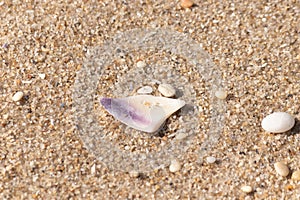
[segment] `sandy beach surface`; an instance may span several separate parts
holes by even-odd
[[[300,54],[300,2],[296,0],[270,1],[205,1],[195,0],[192,7],[183,9],[179,0],[101,1],[17,1],[0,1],[0,184],[0,199],[219,199],[300,199]],[[138,88],[149,84],[154,90],[153,95],[159,96],[157,89],[160,82],[170,83],[178,90],[177,97],[186,101],[190,105],[172,115],[158,135],[145,134],[127,127],[114,119],[98,104],[101,96],[122,97],[135,94]],[[287,112],[295,118],[295,127],[284,133],[269,133],[262,129],[261,122],[264,117],[276,111]],[[283,176],[274,165],[278,161],[288,167],[288,176]],[[216,99],[213,94],[218,88],[226,91],[228,95],[224,100]]]

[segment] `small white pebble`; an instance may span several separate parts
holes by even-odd
[[[39,176],[40,175],[36,174],[35,175],[34,174],[32,178],[33,182],[36,182],[38,180]]]
[[[163,96],[167,97],[171,97],[175,95],[176,94],[176,90],[175,89],[172,85],[168,84],[161,84],[158,86],[158,90]]]
[[[54,119],[50,119],[50,123],[53,127],[55,124],[55,120]]]
[[[44,143],[40,143],[40,149],[44,150],[46,147]]]
[[[153,90],[151,86],[145,86],[143,87],[142,87],[139,89],[137,91],[138,94],[149,94],[153,92]]]
[[[34,161],[30,161],[29,164],[30,167],[33,168],[34,168],[36,164],[35,163]]]
[[[219,99],[223,99],[222,100],[226,99],[227,95],[227,92],[222,90],[219,90],[215,92],[215,96]]]
[[[216,158],[212,156],[208,156],[207,158],[206,156],[206,161],[211,164],[216,162]]]
[[[252,188],[251,186],[245,185],[241,187],[241,190],[246,193],[251,193],[253,189]]]
[[[263,129],[268,132],[275,133],[281,133],[285,132],[289,130],[293,127],[295,123],[295,119],[290,114],[283,112],[275,112],[267,116],[263,119],[261,124]]]
[[[146,67],[146,63],[143,61],[138,61],[136,64],[138,68],[142,68]]]
[[[131,177],[136,178],[141,174],[137,171],[130,171],[129,174]]]
[[[12,98],[12,100],[16,102],[21,100],[23,98],[24,94],[23,92],[18,92],[14,94]]]
[[[170,172],[174,172],[172,173],[179,171],[181,169],[181,165],[179,161],[178,160],[175,160],[171,161],[171,163],[169,167]]]
[[[296,170],[298,171],[294,171],[291,177],[291,179],[298,181],[300,181],[300,170]]]
[[[277,173],[282,176],[286,177],[289,173],[290,172],[288,166],[282,162],[276,162],[274,165],[274,167]]]
[[[45,79],[46,75],[44,74],[38,74],[38,75],[41,79]]]
[[[91,168],[91,174],[95,174],[96,172],[96,164],[93,164]]]
[[[7,120],[9,116],[8,114],[4,114],[3,117],[4,120]]]
[[[127,145],[123,148],[126,150],[130,150],[130,146]]]
[[[32,82],[32,80],[26,81],[27,80],[22,80],[22,83],[27,84],[31,84]]]

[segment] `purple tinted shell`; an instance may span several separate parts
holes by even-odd
[[[146,125],[152,123],[146,119],[142,114],[141,112],[138,112],[136,108],[135,108],[126,101],[125,101],[121,99],[106,98],[102,98],[100,101],[101,103],[108,112],[121,121],[128,123],[128,120],[131,120],[135,122],[136,123]]]
[[[110,98],[102,98],[100,101],[100,102],[104,107],[104,108],[108,110],[111,109],[111,105],[112,99]]]

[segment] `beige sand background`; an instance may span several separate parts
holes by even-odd
[[[276,161],[283,161],[289,166],[291,173],[300,169],[300,156],[299,151],[300,133],[299,117],[300,63],[300,9],[299,1],[195,1],[195,5],[189,9],[181,8],[178,1],[123,1],[0,1],[0,161],[0,199],[7,199],[300,199],[300,183],[291,179],[291,175],[282,177],[276,173],[273,166]],[[172,173],[166,168],[143,174],[137,177],[129,173],[109,169],[86,149],[73,122],[72,93],[76,73],[82,66],[87,50],[100,45],[120,31],[145,27],[162,27],[185,33],[200,44],[211,56],[214,62],[220,69],[226,82],[229,95],[227,99],[226,123],[220,140],[209,154],[217,158],[217,162],[213,164],[204,163],[200,165],[189,159],[184,160],[180,171]],[[263,131],[260,126],[261,118],[275,111],[286,111],[298,119],[294,128],[287,133],[274,135]],[[12,102],[12,95],[21,90],[25,95],[21,102]],[[253,190],[249,195],[239,189],[244,185],[252,186]]]

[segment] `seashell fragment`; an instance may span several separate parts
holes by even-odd
[[[172,85],[168,84],[161,84],[158,86],[158,90],[163,96],[168,97],[170,97],[175,96],[176,92],[175,88]]]
[[[263,129],[267,131],[268,132],[277,133],[281,133],[285,132],[289,130],[293,127],[295,123],[295,119],[290,114],[283,112],[275,112],[267,116],[263,119],[261,124]]]
[[[291,179],[298,181],[300,181],[300,170],[296,170],[298,171],[294,171],[291,177]]]
[[[47,74],[38,74],[38,75],[41,79],[45,79],[46,75]]]
[[[245,185],[241,187],[241,190],[246,193],[247,193],[247,194],[252,192],[253,191],[252,187],[248,185]]]
[[[100,101],[104,108],[112,115],[123,123],[135,129],[151,133],[157,131],[169,116],[184,106],[186,104],[183,100],[152,96],[153,95],[139,95],[135,96],[121,98],[102,98]]]
[[[138,68],[142,68],[146,67],[146,63],[143,61],[138,61],[136,64]]]
[[[18,91],[20,92],[15,93],[12,98],[12,100],[16,102],[21,100],[23,98],[24,94],[25,93]]]
[[[149,94],[153,92],[153,90],[151,86],[145,86],[143,87],[142,87],[139,89],[137,91],[138,94]]]
[[[215,96],[219,99],[223,99],[222,100],[226,99],[227,95],[227,92],[223,90],[220,89],[215,92]]]
[[[169,171],[174,173],[175,172],[179,171],[181,168],[181,163],[177,160],[172,160],[170,166],[169,167]]]
[[[215,163],[216,162],[216,158],[212,156],[210,156],[206,158],[206,161],[211,164]]]

